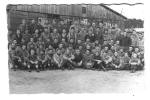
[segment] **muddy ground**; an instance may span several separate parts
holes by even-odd
[[[14,71],[10,70],[9,73],[10,93],[26,93],[24,94],[33,93],[129,93],[140,92],[144,90],[144,71],[139,71],[135,73],[131,73],[128,71],[109,71],[105,72],[101,71],[85,70],[81,69],[76,69],[74,70],[65,70],[63,71],[59,70],[47,71],[43,71],[39,73],[35,72],[18,71]]]

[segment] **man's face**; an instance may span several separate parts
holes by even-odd
[[[113,54],[116,56],[119,54],[116,52]]]
[[[71,31],[72,34],[74,31],[74,29],[69,30]]]
[[[24,43],[25,41],[25,39],[21,39],[21,42]]]
[[[48,32],[48,29],[46,28],[43,30],[46,32]]]
[[[46,39],[47,42],[51,42],[50,41],[49,37],[48,39]]]
[[[15,44],[18,42],[15,40],[12,42]]]
[[[112,39],[111,41],[110,41],[112,45],[114,42]]]
[[[70,51],[71,50],[74,48],[71,46],[68,47]]]
[[[90,54],[90,51],[88,50],[87,49],[86,54]]]
[[[25,33],[28,34],[29,32],[29,30],[25,30]]]
[[[54,43],[58,43],[58,39],[54,39]]]
[[[79,49],[82,50],[82,46],[79,46]]]
[[[138,52],[140,50],[137,48],[135,48],[135,52]]]
[[[42,41],[42,38],[37,39],[40,41]]]
[[[90,42],[90,39],[88,38],[87,37],[86,42]]]
[[[66,33],[66,31],[67,30],[63,29],[63,33]]]
[[[24,18],[22,21],[22,24],[25,24],[26,22],[26,20]]]
[[[92,34],[92,31],[91,30],[87,33]]]
[[[100,54],[97,52],[94,54],[97,56]]]
[[[59,48],[63,48],[63,44],[59,44]]]
[[[128,57],[128,53],[125,53],[125,57]]]
[[[99,23],[99,27],[102,27],[104,25],[101,23]]]
[[[53,32],[56,33],[57,31],[57,29],[54,29]]]
[[[118,46],[120,42],[118,41],[116,41],[116,43]]]
[[[61,54],[61,51],[59,50],[58,49],[57,54]]]
[[[36,28],[35,33],[38,33],[40,31],[37,29]]]
[[[107,41],[104,41],[104,45],[108,44],[107,43]]]
[[[49,49],[53,48],[51,47],[53,46],[49,45]]]
[[[133,31],[133,34],[136,34],[136,31]]]
[[[123,49],[120,49],[120,52],[123,52]]]
[[[17,30],[17,34],[20,34],[20,30]]]
[[[56,21],[54,20],[51,22],[54,24],[56,24]]]
[[[30,41],[33,42],[33,38],[30,38]]]
[[[44,47],[41,45],[38,47],[41,49]]]
[[[60,21],[60,24],[63,25],[65,23],[62,21]]]
[[[93,24],[91,25],[95,27],[96,24],[95,23],[91,23]]]
[[[132,51],[134,49],[131,47],[129,47],[129,51]]]
[[[24,46],[23,44],[22,49],[25,50],[26,48],[25,44]]]
[[[54,50],[49,50],[49,53],[52,53],[53,51]]]
[[[105,51],[109,50],[108,49],[108,47],[105,47]]]
[[[80,54],[80,50],[76,50],[76,54],[79,55]]]
[[[125,32],[122,34],[125,36],[127,36],[127,33]]]
[[[42,52],[41,50],[40,54],[44,54],[43,50]]]
[[[95,44],[99,44],[99,41],[97,40],[96,39]]]
[[[86,49],[90,49],[90,46],[88,45],[87,44]]]
[[[137,58],[137,54],[133,54],[133,57],[136,58]]]
[[[76,41],[78,42],[79,45],[81,42],[81,40]]]
[[[32,20],[31,23],[35,23],[35,20]]]
[[[35,52],[33,51],[35,50],[31,50],[31,55],[34,55]]]
[[[111,46],[111,50],[114,50],[115,49],[114,46]]]
[[[73,43],[75,41],[72,39],[70,39],[70,43]]]
[[[16,49],[18,50],[20,47],[21,46],[17,46]]]
[[[95,30],[98,32],[101,30],[98,28]]]
[[[65,39],[62,39],[62,42],[66,42]]]

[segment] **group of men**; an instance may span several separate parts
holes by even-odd
[[[9,51],[9,64],[11,68],[15,70],[19,69],[31,71],[36,70],[37,72],[45,70],[60,69],[64,70],[65,69],[73,70],[75,68],[82,68],[94,70],[101,70],[105,71],[112,70],[131,70],[131,72],[136,72],[134,71],[143,69],[144,63],[144,51],[138,45],[137,35],[136,31],[132,30],[127,30],[121,31],[116,25],[112,26],[108,24],[100,22],[101,23],[91,23],[87,25],[84,25],[79,22],[75,21],[68,25],[68,23],[62,20],[57,22],[54,19],[52,22],[46,21],[44,26],[39,19],[37,22],[33,19],[31,22],[27,23],[26,20],[22,20],[22,22],[19,26],[15,33],[9,32],[9,47],[8,45]],[[132,40],[131,35],[133,38]]]

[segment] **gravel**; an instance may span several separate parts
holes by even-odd
[[[43,93],[91,93],[130,93],[141,92],[145,89],[144,84],[144,71],[138,71],[135,73],[131,73],[128,71],[106,71],[108,72],[98,71],[80,69],[76,69],[74,70],[67,70],[61,71],[61,70],[41,71],[40,73],[36,72],[18,71],[14,71],[10,70],[9,73],[10,93],[13,94],[24,94]]]

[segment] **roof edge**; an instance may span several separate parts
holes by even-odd
[[[100,4],[101,6],[114,13],[115,13],[121,17],[127,20],[128,18],[121,14],[112,9],[108,7],[103,4]]]

